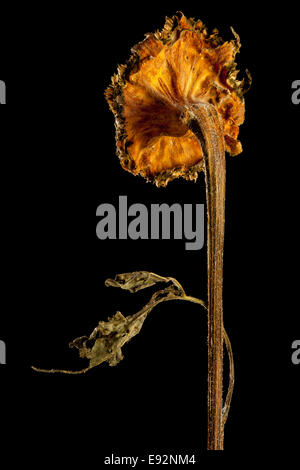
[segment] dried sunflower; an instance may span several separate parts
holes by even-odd
[[[217,110],[226,151],[233,155],[239,154],[243,148],[238,140],[239,126],[243,123],[245,110],[243,95],[245,82],[237,80],[235,57],[240,48],[239,36],[232,30],[235,38],[227,43],[223,41],[215,29],[210,35],[202,22],[187,18],[180,12],[171,19],[167,18],[163,30],[148,34],[144,40],[132,48],[132,55],[125,65],[120,66],[105,94],[111,109],[115,115],[117,151],[123,168],[135,174],[139,174],[160,186],[164,186],[172,179],[181,176],[187,179],[196,180],[198,171],[203,170],[203,150],[199,142],[187,120],[187,110],[195,111],[200,104],[211,104]]]

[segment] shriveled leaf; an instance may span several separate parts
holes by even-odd
[[[106,279],[105,285],[109,287],[117,287],[134,293],[138,291],[152,286],[158,283],[165,282],[169,282],[170,280],[169,278],[165,278],[161,276],[157,275],[153,273],[142,271],[138,271],[138,272],[119,274],[115,276],[115,279]]]
[[[139,332],[148,313],[138,316],[135,315],[124,317],[121,312],[117,312],[114,316],[105,321],[100,321],[98,325],[89,337],[84,336],[76,339],[68,345],[72,348],[77,348],[79,351],[80,357],[89,359],[90,363],[90,368],[97,366],[106,361],[108,362],[110,366],[114,366],[123,359],[122,348],[125,344]]]
[[[199,299],[192,297],[186,295],[184,290],[176,279],[169,277],[164,277],[145,271],[121,274],[116,275],[115,280],[109,279],[106,281],[106,285],[127,289],[131,292],[135,292],[139,290],[161,282],[170,282],[171,284],[165,288],[154,293],[147,304],[138,312],[125,318],[120,311],[106,321],[100,321],[98,325],[93,331],[90,336],[82,336],[75,339],[69,343],[69,347],[78,349],[80,358],[89,359],[89,365],[85,368],[77,371],[56,369],[43,369],[32,367],[35,371],[48,373],[83,374],[106,361],[111,366],[117,365],[123,358],[122,347],[140,332],[145,320],[154,307],[163,302],[177,299],[196,303],[207,308],[204,302]],[[234,382],[234,369],[232,351],[229,338],[224,329],[224,337],[226,346],[228,351],[230,368],[229,386],[224,408],[222,412],[223,420],[224,425],[228,415],[232,394]]]
[[[75,339],[69,344],[70,347],[78,349],[80,357],[89,360],[89,367],[78,371],[72,371],[52,369],[48,370],[33,368],[38,371],[53,373],[58,372],[72,374],[83,373],[107,361],[110,366],[118,364],[123,358],[122,347],[136,335],[139,333],[147,316],[155,306],[164,301],[179,299],[188,299],[181,285],[174,278],[163,277],[153,273],[142,271],[137,272],[125,273],[116,275],[115,279],[108,279],[105,285],[116,287],[128,290],[133,293],[161,282],[171,284],[165,288],[154,293],[148,303],[138,312],[125,318],[120,311],[106,321],[100,321],[98,325],[93,331],[90,336],[82,336]]]

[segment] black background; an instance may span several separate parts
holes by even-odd
[[[56,465],[63,454],[75,467],[85,461],[101,467],[109,454],[145,456],[149,453],[196,454],[199,466],[216,459],[242,463],[250,458],[268,459],[279,454],[292,461],[297,452],[299,417],[299,370],[291,361],[291,343],[299,338],[297,293],[299,280],[290,270],[298,261],[298,231],[296,222],[298,210],[298,146],[299,108],[291,103],[291,83],[299,77],[298,17],[292,3],[262,11],[259,3],[216,7],[187,2],[164,3],[92,6],[87,3],[64,9],[60,6],[20,7],[13,13],[9,12],[1,33],[0,79],[7,83],[7,106],[1,109],[1,183],[3,227],[3,297],[0,337],[7,344],[7,365],[1,367],[1,440],[4,452],[13,441],[16,452],[7,451],[11,460],[19,457],[33,464],[46,461]],[[126,61],[134,44],[143,39],[144,33],[162,28],[165,16],[179,11],[203,21],[209,29],[217,27],[224,39],[231,39],[230,25],[241,36],[242,48],[237,58],[242,74],[247,67],[253,76],[253,85],[246,97],[246,121],[239,134],[245,151],[236,158],[227,157],[226,229],[224,271],[224,322],[232,341],[236,368],[236,383],[231,411],[225,430],[225,453],[206,453],[207,331],[205,312],[194,305],[162,304],[148,318],[141,333],[124,348],[125,359],[115,368],[104,365],[82,376],[44,375],[32,371],[30,366],[78,369],[86,365],[67,344],[73,338],[90,333],[100,320],[120,310],[125,314],[135,313],[148,299],[151,292],[143,291],[134,295],[103,286],[105,279],[121,272],[145,270],[176,277],[190,294],[202,298],[206,296],[206,252],[185,251],[183,241],[99,241],[95,234],[95,209],[104,201],[117,206],[119,195],[128,195],[128,203],[205,203],[205,188],[203,174],[195,184],[179,180],[160,190],[122,170],[115,155],[114,120],[102,95],[118,65]]]

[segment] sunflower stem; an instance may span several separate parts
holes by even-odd
[[[225,188],[226,174],[225,153],[223,132],[218,113],[214,106],[206,103],[189,107],[184,119],[199,141],[203,152],[206,186],[207,209],[208,283],[208,439],[207,444],[208,450],[224,450],[224,436],[222,418],[223,361],[223,302],[222,298],[223,284],[223,259],[225,212]]]

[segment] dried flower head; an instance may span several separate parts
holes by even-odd
[[[186,124],[184,116],[187,109],[201,103],[208,103],[214,105],[220,115],[226,150],[232,155],[238,155],[242,150],[241,144],[237,139],[240,125],[244,120],[244,81],[237,80],[235,57],[240,47],[239,36],[232,30],[235,38],[228,42],[222,41],[216,29],[210,35],[202,22],[186,18],[181,12],[172,18],[167,18],[163,30],[146,35],[145,40],[133,47],[131,56],[127,63],[118,67],[118,73],[112,77],[112,83],[106,91],[106,98],[116,118],[116,130],[117,152],[123,168],[135,174],[139,174],[160,186],[179,176],[196,181],[198,172],[203,169],[203,152],[198,139]]]

